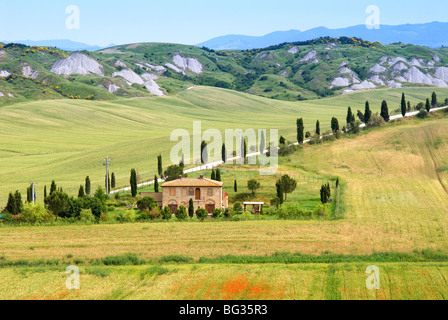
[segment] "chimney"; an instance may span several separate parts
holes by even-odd
[[[204,179],[204,176],[202,175],[200,175],[200,179]]]
[[[178,175],[180,176],[177,178],[181,180],[183,177],[182,175]]]

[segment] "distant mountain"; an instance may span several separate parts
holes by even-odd
[[[90,45],[84,43],[76,42],[69,40],[44,40],[40,41],[24,40],[16,40],[12,41],[1,41],[7,43],[19,43],[31,46],[55,47],[63,50],[72,51],[80,51],[84,50],[91,51],[96,51],[105,48],[100,46]],[[116,46],[113,44],[111,44],[106,47]]]
[[[354,37],[358,37],[370,41],[378,41],[384,44],[387,44],[399,42],[435,48],[443,46],[448,46],[448,23],[444,22],[433,22],[422,24],[410,24],[393,26],[387,25],[381,25],[381,29],[367,29],[365,25],[361,25],[339,29],[329,29],[324,27],[320,27],[304,31],[295,30],[274,32],[263,36],[228,35],[215,38],[199,44],[197,46],[204,46],[216,50],[240,50],[262,48],[287,42],[304,41],[327,36],[337,38],[341,36]]]

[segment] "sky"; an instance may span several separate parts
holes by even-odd
[[[165,42],[187,44],[197,44],[218,36],[233,34],[260,36],[275,31],[281,31],[294,29],[304,31],[315,27],[340,28],[366,23],[367,16],[366,9],[369,5],[375,5],[379,8],[381,24],[394,25],[410,23],[423,23],[435,21],[448,22],[448,0],[428,0],[424,1],[408,0],[348,0],[344,1],[328,0],[227,0],[223,1],[211,0],[118,0],[47,0],[43,1],[27,0],[16,1],[0,0],[0,40],[6,41],[19,40],[40,40],[67,39],[94,45],[123,44],[141,42]],[[68,6],[76,6],[79,10],[79,19],[73,19],[75,11],[66,12]],[[79,25],[74,22],[79,20]]]

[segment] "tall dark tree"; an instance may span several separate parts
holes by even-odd
[[[135,169],[132,169],[131,172],[130,179],[131,193],[132,197],[136,197],[137,193],[137,174]]]
[[[337,119],[338,118],[333,117],[331,121],[331,128],[333,132],[339,131],[339,123]]]
[[[65,193],[58,191],[54,191],[50,196],[45,199],[45,204],[48,209],[52,214],[56,216],[56,220],[57,220],[59,216],[68,212],[69,212],[70,208],[70,203],[69,196]]]
[[[279,141],[280,146],[281,145],[285,145],[286,143],[286,139],[282,136],[280,136]]]
[[[51,184],[50,190],[50,194],[51,196],[53,192],[57,191],[57,186],[54,180],[53,180]]]
[[[264,130],[261,131],[260,143],[259,150],[260,154],[263,154],[265,150],[266,146],[266,144]]]
[[[369,121],[370,120],[372,115],[372,111],[370,110],[370,106],[368,101],[366,101],[365,106],[364,119],[364,123],[367,125]]]
[[[283,175],[278,181],[281,187],[281,190],[285,197],[284,198],[285,203],[287,200],[287,194],[294,192],[297,186],[297,181],[292,178],[288,175]]]
[[[183,167],[184,169],[185,165],[184,152],[183,154],[182,152],[182,157],[180,162],[179,165],[182,169]]]
[[[33,202],[32,201],[32,188],[31,186],[27,188],[27,198],[26,202],[29,203]]]
[[[365,121],[364,115],[359,109],[357,112],[357,115],[360,121],[364,123]]]
[[[81,184],[78,192],[78,198],[82,198],[85,197],[84,186],[82,185]]]
[[[277,197],[279,200],[279,204],[283,204],[284,200],[284,194],[283,192],[281,180],[279,179],[276,183],[276,193]]]
[[[303,118],[299,118],[301,119],[297,119],[297,140],[299,144],[303,144],[304,138],[304,127]]]
[[[116,188],[116,180],[115,175],[116,174],[112,173],[111,180],[111,188],[114,189]]]
[[[163,155],[159,155],[158,158],[158,172],[159,176],[162,176],[163,172],[162,156]]]
[[[14,195],[11,193],[9,193],[7,204],[4,210],[6,212],[12,215],[17,215],[18,213],[17,207]]]
[[[407,111],[410,112],[412,111],[412,109],[410,101],[407,101]]]
[[[331,192],[330,185],[328,184],[324,185],[323,184],[320,190],[321,200],[322,204],[327,204],[331,196]]]
[[[261,185],[257,180],[253,179],[252,179],[248,181],[247,184],[248,189],[252,192],[252,196],[255,196],[255,191],[259,189],[261,186]]]
[[[427,112],[430,112],[431,109],[431,105],[429,99],[426,99],[426,102],[425,107]]]
[[[381,112],[380,114],[382,118],[383,118],[385,122],[389,122],[390,118],[387,102],[384,99],[382,102],[381,108]]]
[[[216,174],[214,169],[212,169],[211,176],[211,180],[216,180]]]
[[[45,184],[44,189],[44,200],[47,196],[47,187]]]
[[[354,124],[355,122],[355,117],[353,113],[352,114],[352,110],[351,107],[348,107],[347,116],[346,118],[347,126],[350,126]]]
[[[216,180],[217,181],[221,181],[221,172],[218,168],[216,171],[216,178],[215,176]]]
[[[88,197],[91,193],[91,184],[89,176],[87,176],[85,180],[85,192],[87,196],[88,194]]]
[[[17,212],[18,214],[22,213],[24,205],[23,204],[21,193],[17,190],[14,195],[14,197],[16,204]]]
[[[154,192],[157,193],[159,192],[159,187],[158,178],[156,174],[154,177]]]
[[[189,214],[190,218],[193,218],[194,216],[195,211],[194,208],[194,203],[192,198],[190,198],[189,203],[188,212],[188,216]]]
[[[208,156],[207,143],[204,141],[202,141],[201,144],[201,163],[204,164],[208,162]]]
[[[320,124],[319,120],[317,120],[316,123],[316,133],[319,137],[321,135]]]
[[[406,94],[402,93],[401,106],[401,113],[403,117],[405,117],[407,110],[406,100],[405,95]]]
[[[431,104],[432,108],[436,108],[438,104],[437,95],[434,91],[432,94]]]
[[[237,180],[234,180],[234,191],[235,193],[238,192]]]
[[[227,161],[227,152],[226,148],[225,143],[223,143],[221,153],[223,163],[226,163]]]

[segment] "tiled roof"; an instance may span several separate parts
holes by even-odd
[[[167,182],[162,185],[162,187],[221,187],[223,186],[223,182],[216,181],[204,178],[181,178],[183,179],[178,179],[173,181]]]

